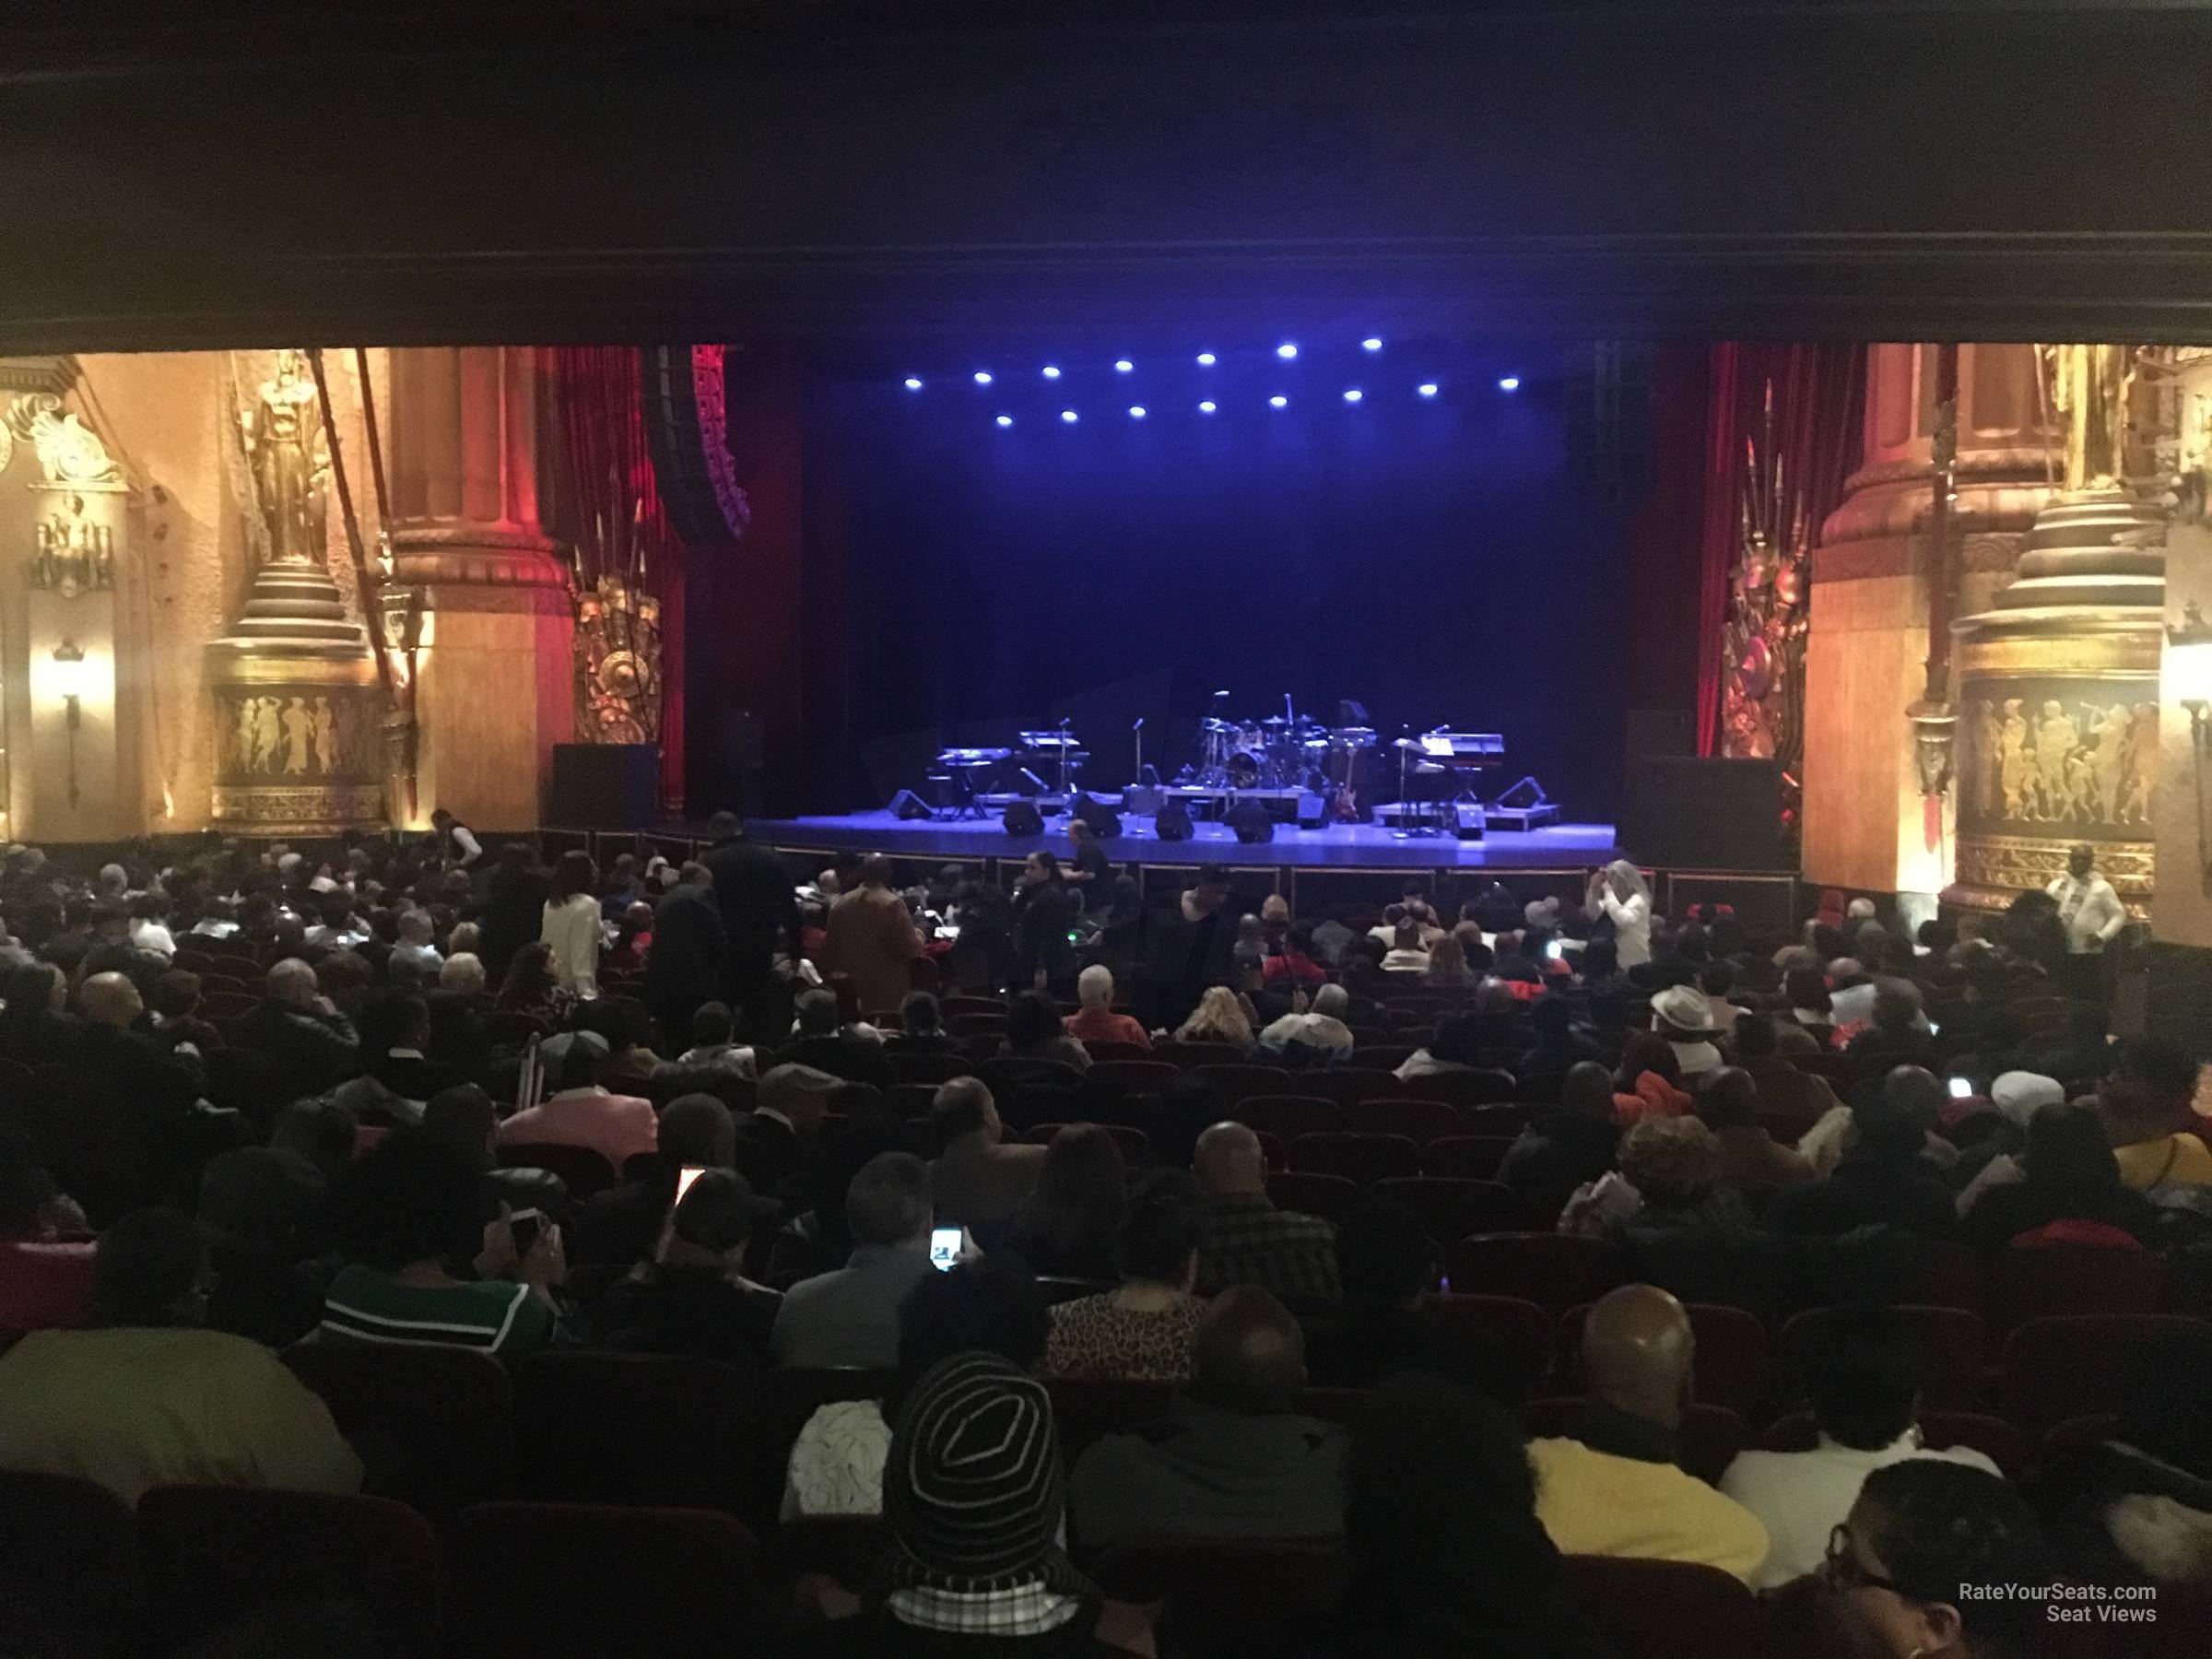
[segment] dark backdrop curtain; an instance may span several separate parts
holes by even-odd
[[[1723,638],[1730,581],[1738,548],[1740,500],[1747,466],[1747,444],[1760,432],[1767,387],[1772,386],[1775,443],[1787,478],[1794,477],[1804,491],[1817,546],[1818,528],[1841,498],[1844,483],[1863,454],[1863,421],[1866,347],[1862,343],[1796,344],[1719,342],[1710,347],[1701,496],[1697,535],[1697,752],[1707,757],[1718,753]]]
[[[660,597],[663,682],[662,794],[665,804],[681,803],[685,795],[684,551],[665,522],[643,421],[641,356],[635,347],[560,347],[547,348],[546,382],[554,418],[546,518],[552,534],[572,543],[594,537],[599,525],[627,547],[631,522],[637,518],[651,573],[651,585]]]

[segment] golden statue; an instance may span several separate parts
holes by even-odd
[[[239,412],[241,439],[252,470],[259,507],[269,534],[269,563],[276,565],[324,567],[326,544],[326,487],[331,461],[316,389],[307,375],[304,354],[292,348],[276,352],[272,377],[259,386],[254,408]]]
[[[2063,487],[2069,492],[2116,487],[2125,478],[2130,422],[2128,406],[2136,372],[2136,347],[2110,343],[2041,345],[2038,349],[2047,380],[2053,410],[2065,420],[2065,469]]]

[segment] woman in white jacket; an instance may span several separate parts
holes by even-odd
[[[541,938],[552,950],[551,967],[559,988],[582,998],[595,997],[597,964],[604,936],[602,906],[594,892],[597,873],[589,854],[578,849],[560,854],[552,875],[552,896],[544,905]]]
[[[1592,875],[1585,907],[1594,919],[1602,912],[1613,922],[1618,965],[1624,970],[1650,961],[1653,907],[1651,893],[1636,865],[1621,858]]]

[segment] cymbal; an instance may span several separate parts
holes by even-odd
[[[1397,749],[1418,751],[1423,749],[1424,746],[1420,740],[1413,737],[1400,737],[1389,746]]]

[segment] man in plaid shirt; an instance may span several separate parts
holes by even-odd
[[[1342,1299],[1332,1222],[1277,1208],[1266,1196],[1265,1159],[1256,1135],[1245,1125],[1225,1121],[1205,1131],[1195,1146],[1194,1170],[1208,1204],[1199,1251],[1197,1290],[1207,1297],[1230,1285],[1252,1285],[1265,1289],[1297,1312],[1335,1305]]]

